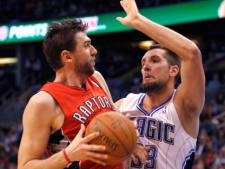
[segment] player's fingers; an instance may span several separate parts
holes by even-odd
[[[116,17],[116,20],[122,23],[123,25],[123,18],[121,17]]]
[[[121,0],[120,3],[120,4],[126,13],[127,14],[129,12],[128,7],[128,2],[127,4],[126,0]],[[121,21],[121,20],[120,19],[120,21]]]
[[[100,159],[91,158],[87,158],[87,160],[89,160],[93,162],[101,165],[104,166],[106,165],[106,162],[104,161],[98,160]]]
[[[147,146],[146,148],[145,146],[146,154],[149,150],[150,152],[150,146]]]
[[[93,158],[98,159],[104,161],[106,161],[108,158],[109,157],[107,153],[101,153],[90,151],[87,153],[87,158]]]
[[[106,164],[106,162],[108,158],[108,154],[103,154],[92,152],[88,152],[87,155],[87,159],[99,164],[103,165],[104,167]]]
[[[135,129],[137,126],[137,121],[135,119],[133,122],[134,124]]]
[[[137,129],[135,130],[136,132],[137,137],[139,137],[139,132]]]
[[[137,164],[138,162],[138,160],[139,159],[135,158],[134,154],[131,154],[130,157],[133,162],[133,163]]]
[[[147,157],[147,152],[148,152],[150,147],[148,148],[145,147],[138,144],[137,145],[135,149],[134,154],[137,158],[138,156],[138,159],[142,162],[140,163],[145,163],[145,161]]]
[[[87,145],[86,145],[82,148],[85,150],[89,152],[93,152],[104,153],[106,152],[106,146],[102,145],[99,145],[89,144]]]
[[[99,132],[95,132],[88,135],[89,136],[84,137],[83,141],[86,143],[87,143],[91,140],[99,136]],[[85,131],[85,125],[83,124],[81,124],[81,127],[76,137],[80,137],[80,139],[83,135]]]
[[[124,10],[125,7],[125,1],[124,0],[120,0],[120,4]]]
[[[139,161],[143,164],[144,164],[146,160],[146,156],[144,152],[139,152],[134,154],[136,155],[134,156],[138,157]]]
[[[82,137],[82,135],[83,135],[85,131],[85,127],[84,124],[81,124],[81,127],[76,137]]]
[[[98,132],[94,132],[89,134],[83,138],[83,141],[86,143],[90,142],[93,138],[94,139],[98,137],[100,133]]]
[[[127,7],[129,5],[129,1],[127,0],[121,0],[120,3],[122,3],[124,7]]]
[[[137,144],[133,153],[131,157],[131,158],[134,163],[138,163],[138,159],[143,165],[145,163],[147,156],[147,150],[146,152],[145,147],[138,144]]]
[[[130,120],[131,116],[130,112],[129,114],[128,112],[125,116]]]

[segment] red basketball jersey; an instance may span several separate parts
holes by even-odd
[[[49,156],[61,150],[67,146],[74,138],[79,131],[82,122],[86,127],[94,117],[99,114],[109,111],[115,110],[105,92],[101,87],[97,80],[92,76],[87,79],[85,85],[86,85],[86,89],[81,88],[77,87],[68,86],[60,83],[54,82],[49,82],[44,85],[39,91],[46,91],[57,101],[61,108],[65,116],[63,124],[61,130],[51,135],[47,149],[47,155]],[[84,161],[80,164],[80,168],[85,169],[88,165],[89,169],[103,168],[112,169],[121,169],[123,168],[122,164],[115,165],[111,166],[106,166],[104,167],[90,161]]]

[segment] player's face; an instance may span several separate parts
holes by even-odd
[[[78,32],[76,35],[77,45],[74,53],[75,55],[75,71],[79,74],[83,74],[89,76],[90,76],[94,73],[95,67],[94,69],[95,63],[95,55],[97,54],[97,50],[91,45],[91,41],[89,37],[83,32]]]
[[[142,64],[142,70],[141,70],[143,78],[142,85],[144,92],[156,92],[163,91],[166,87],[169,81],[170,75],[169,76],[170,69],[170,65],[169,67],[168,62],[164,56],[166,55],[166,52],[164,50],[160,49],[153,49],[146,52],[146,53],[143,57],[141,62]]]

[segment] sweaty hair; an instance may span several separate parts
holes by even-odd
[[[82,20],[78,19],[66,19],[68,20],[63,20],[59,22],[52,22],[49,26],[47,30],[47,32],[43,42],[43,51],[45,55],[47,61],[54,71],[55,71],[63,67],[63,63],[61,61],[61,53],[63,50],[67,50],[71,52],[75,50],[77,43],[75,37],[75,35],[79,32],[85,32],[89,28],[88,27],[87,23],[82,22]]]
[[[155,44],[151,46],[150,46],[149,50],[156,49],[156,48],[165,50],[167,54],[168,54],[166,58],[169,64],[169,66],[177,65],[179,68],[180,71],[181,63],[181,60],[179,56],[177,54],[163,46],[159,44]],[[180,75],[180,72],[179,72],[175,78],[175,82],[177,81]]]

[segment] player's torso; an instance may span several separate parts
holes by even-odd
[[[86,80],[86,90],[76,87],[67,86],[59,83],[50,82],[43,86],[41,90],[48,92],[56,101],[58,105],[63,113],[63,117],[58,118],[64,120],[60,129],[50,136],[48,147],[46,152],[48,156],[57,152],[69,145],[70,141],[72,141],[80,129],[81,122],[87,126],[93,118],[97,115],[105,112],[114,110],[114,108],[110,102],[110,101],[106,94],[97,81],[94,77],[91,77]],[[73,168],[79,167],[78,162]]]
[[[137,120],[137,129],[140,135],[138,141],[139,144],[150,147],[150,151],[147,158],[146,164],[142,165],[142,163],[134,164],[130,161],[125,165],[128,165],[126,169],[130,168],[155,169],[173,169],[188,168],[190,160],[194,155],[196,143],[196,139],[189,136],[183,128],[178,117],[174,106],[172,101],[172,97],[166,102],[156,108],[151,112],[147,112],[140,106],[145,94],[140,94],[136,95],[132,94],[125,99],[124,103],[120,106],[120,111],[125,114],[129,112],[132,116],[132,120]]]

